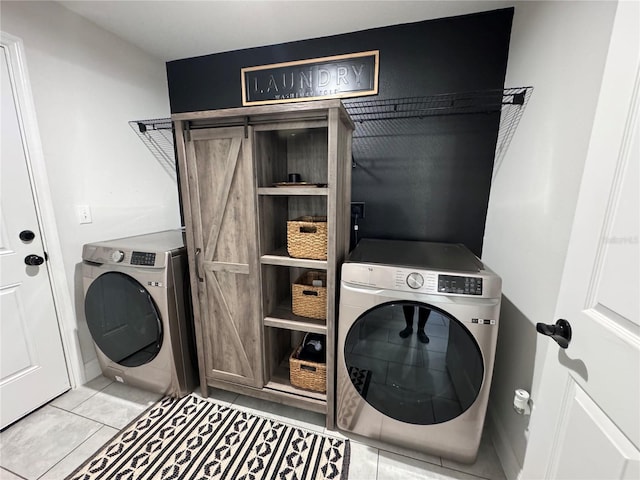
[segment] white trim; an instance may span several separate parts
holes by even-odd
[[[88,362],[84,366],[84,370],[86,381],[89,381],[103,374],[99,362],[98,358],[94,358]]]
[[[48,270],[65,357],[66,364],[72,388],[85,383],[84,368],[78,339],[75,315],[62,259],[62,252],[58,235],[37,121],[35,106],[32,95],[30,82],[25,59],[24,46],[20,38],[0,31],[0,46],[6,50],[9,73],[14,91],[19,124],[24,134],[25,154],[34,196],[37,216],[41,231],[43,246],[48,255]]]
[[[491,438],[497,455],[499,459],[507,480],[518,480],[522,469],[513,450],[511,442],[498,415],[497,416],[495,410],[490,404],[488,411],[489,430],[491,433]]]

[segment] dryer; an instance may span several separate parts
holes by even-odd
[[[197,376],[194,358],[193,325],[189,297],[186,249],[181,229],[153,233],[88,244],[83,247],[83,263],[82,268],[85,316],[96,350],[101,369],[106,377],[147,390],[176,397],[182,397],[194,389]]]
[[[501,279],[461,244],[362,239],[342,267],[338,335],[336,418],[339,429],[383,442],[468,463],[475,461],[479,447],[489,396],[496,347],[501,299]],[[426,318],[426,325],[423,332],[419,328]]]

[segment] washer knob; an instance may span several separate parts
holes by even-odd
[[[424,279],[422,275],[420,273],[414,272],[408,275],[406,279],[406,282],[409,287],[413,289],[418,289],[422,287],[424,283]]]
[[[117,263],[122,262],[122,261],[124,258],[124,252],[119,250],[114,250],[111,254],[111,259],[112,261]]]

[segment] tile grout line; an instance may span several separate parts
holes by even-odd
[[[75,409],[79,407],[91,399],[96,395],[104,390],[110,385],[114,382],[111,382],[99,390],[94,390],[94,393],[92,394],[87,398],[83,400],[79,403],[72,408]],[[57,398],[47,404],[48,405],[53,406],[61,410],[66,411],[71,413],[75,413],[73,411],[53,404],[52,402],[56,400],[56,399],[61,397],[57,397]],[[70,390],[66,392],[65,393],[65,394],[73,391],[73,389]],[[87,387],[85,388],[89,388],[91,387]]]
[[[6,471],[14,475],[18,478],[22,480],[29,480],[24,477],[9,469],[3,466],[0,467],[1,468]]]
[[[52,407],[60,410],[64,412],[69,413],[84,419],[91,421],[100,425],[100,427],[98,430],[104,426],[105,426],[116,429],[117,430],[122,430],[122,428],[107,424],[97,420],[96,419],[85,416],[73,411],[64,409],[53,405],[49,405]]]
[[[106,424],[93,418],[85,416],[73,411],[85,403],[89,400],[94,398],[97,394],[103,391],[114,382],[110,382],[99,390],[95,390],[93,394],[73,407],[73,409],[69,410],[56,405],[50,404],[48,405],[59,410],[72,414],[76,416],[93,422],[101,426],[94,432],[75,448],[69,452],[61,459],[44,472],[39,478],[43,477],[50,471],[62,462],[98,433],[101,430],[105,427],[111,428],[117,431],[116,435],[124,429]],[[103,447],[101,446],[96,451]],[[90,454],[87,459],[91,457]],[[83,462],[87,460],[84,458]]]
[[[94,432],[75,448],[68,453],[61,459],[44,472],[38,479],[43,478],[50,471],[62,462],[83,445],[99,432],[103,427],[108,425],[102,424],[102,425],[99,429]],[[92,453],[80,463],[80,465],[94,454]],[[100,450],[104,445],[101,445],[96,451],[96,452]],[[107,441],[106,443],[110,440]]]
[[[70,410],[51,404],[46,404],[60,410],[91,421],[99,424],[102,426],[106,426],[114,429],[119,431],[119,432],[126,428],[128,424],[122,427],[105,423],[99,420],[77,413],[75,410],[90,400],[94,399],[97,394],[102,392],[112,385],[117,383],[112,381],[100,389],[95,391],[91,396],[82,401],[78,404],[74,406],[72,410]],[[150,405],[145,405],[143,411],[149,408],[154,404],[162,399],[162,396],[160,399],[154,400]],[[132,401],[132,403],[136,403],[137,405],[142,406],[141,404]]]
[[[383,451],[392,455],[399,456],[411,460],[416,461],[427,464],[432,465],[451,470],[455,470],[449,468],[442,465],[442,457],[437,457],[440,463],[433,463],[433,462],[416,457],[412,457],[412,456],[394,451],[383,449],[385,448],[377,448],[378,452]],[[460,473],[466,473],[465,471]]]

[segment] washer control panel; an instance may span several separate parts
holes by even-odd
[[[131,265],[154,266],[155,262],[155,257],[156,257],[155,253],[151,253],[143,252],[133,251],[131,257]]]
[[[349,263],[344,263],[342,269],[342,281],[351,284],[375,288],[435,295],[463,296],[481,298],[495,298],[500,296],[501,286],[501,281],[499,277],[489,270],[484,270],[476,275],[464,272],[450,272],[430,270],[414,270],[409,268],[384,265]]]
[[[147,250],[143,245],[144,251],[139,248],[134,249],[117,246],[87,244],[83,246],[83,251],[82,255],[83,261],[91,264],[100,265],[104,264],[118,266],[118,268],[134,267],[147,270],[153,269],[154,270],[165,268],[170,262],[174,252],[178,253],[178,250],[164,252],[160,250]]]
[[[482,278],[474,277],[451,275],[446,275],[440,274],[438,277],[438,292],[445,293],[472,295],[482,296]]]

